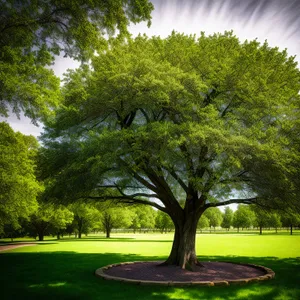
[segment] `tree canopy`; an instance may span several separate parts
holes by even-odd
[[[288,132],[294,127],[299,111],[299,101],[300,73],[293,57],[288,57],[286,52],[255,41],[240,42],[231,32],[209,36],[202,35],[198,38],[174,32],[167,38],[140,36],[124,40],[110,39],[108,49],[99,53],[93,58],[91,67],[85,66],[70,73],[63,90],[64,106],[56,111],[56,117],[48,120],[42,153],[45,165],[43,177],[52,174],[47,195],[66,200],[80,198],[104,200],[112,199],[126,203],[140,203],[150,205],[168,214],[175,225],[175,235],[173,247],[167,263],[175,263],[184,267],[197,262],[194,246],[195,234],[198,220],[206,209],[232,203],[247,204],[254,203],[265,206],[296,206],[296,188],[289,178],[298,171],[294,162],[300,160],[295,144],[290,142]]]
[[[254,213],[249,206],[243,205],[239,205],[237,209],[234,213],[232,222],[233,226],[239,230],[241,228],[248,228],[254,225],[255,221],[255,215]]]
[[[209,227],[214,227],[214,229],[218,226],[220,226],[222,222],[223,218],[221,211],[216,207],[212,207],[212,208],[206,210],[203,215],[204,216],[208,219]]]
[[[42,241],[45,235],[51,233],[49,232],[56,234],[59,240],[61,230],[65,229],[68,224],[72,223],[73,219],[73,213],[65,207],[61,205],[55,205],[47,203],[40,203],[38,208],[35,212],[31,214],[30,219],[27,226],[32,228],[32,233],[38,235],[40,241]]]
[[[34,121],[45,114],[49,113],[51,108],[59,103],[59,80],[49,68],[54,59],[54,55],[62,55],[72,57],[79,60],[86,60],[104,41],[104,34],[114,34],[116,30],[123,36],[128,34],[127,27],[130,22],[136,23],[142,21],[148,21],[150,26],[151,12],[154,6],[147,0],[109,0],[85,1],[79,0],[21,1],[8,0],[0,2],[0,49],[1,53],[0,62],[0,115],[7,116],[10,107],[18,116],[21,110]]]
[[[35,173],[36,164],[35,159],[38,147],[37,140],[32,136],[28,136],[24,135],[19,132],[14,132],[6,122],[1,122],[0,125],[0,207],[0,234],[5,224],[11,224],[15,227],[18,227],[20,217],[21,218],[26,218],[37,209],[37,203],[36,198],[42,190],[42,185],[36,180]]]
[[[223,215],[223,220],[221,225],[222,227],[227,229],[228,231],[230,228],[230,227],[232,224],[234,212],[233,211],[230,207],[226,207]]]

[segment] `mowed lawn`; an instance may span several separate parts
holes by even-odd
[[[54,240],[48,240],[33,246],[27,246],[4,252],[0,252],[0,299],[127,299],[252,299],[300,299],[300,234],[291,235],[285,234],[276,235],[222,234],[198,234],[197,239],[197,251],[201,260],[215,260],[261,264],[273,269],[276,274],[276,279],[269,281],[241,286],[219,287],[188,287],[184,288],[145,286],[132,285],[120,282],[106,281],[94,276],[95,269],[108,264],[126,261],[153,260],[161,260],[167,257],[171,247],[172,234],[137,234],[119,235],[115,234],[111,239],[107,239],[102,236],[91,236],[80,239],[66,238],[60,241]]]

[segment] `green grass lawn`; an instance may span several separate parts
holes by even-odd
[[[121,299],[262,299],[300,299],[300,235],[268,235],[232,234],[205,234],[197,236],[197,251],[201,260],[217,260],[261,264],[273,269],[276,274],[276,278],[270,281],[242,286],[218,287],[197,287],[185,288],[141,286],[103,280],[94,276],[95,269],[108,264],[126,261],[151,260],[160,260],[166,258],[170,250],[172,239],[172,234],[141,234],[115,235],[110,239],[106,239],[102,236],[95,236],[85,237],[81,240],[68,238],[59,241],[49,239],[35,246],[28,246],[0,253],[0,299]]]

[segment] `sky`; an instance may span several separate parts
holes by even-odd
[[[149,29],[145,23],[141,23],[129,26],[129,30],[134,37],[140,33],[144,33],[149,36],[158,35],[162,37],[167,37],[173,30],[184,33],[199,35],[202,30],[207,34],[229,30],[233,30],[241,41],[257,39],[261,42],[268,40],[269,45],[273,47],[277,46],[282,50],[287,48],[289,55],[296,55],[296,59],[300,66],[300,0],[184,0],[152,0],[155,9],[152,15],[152,24]],[[23,116],[19,120],[16,116],[12,116],[7,119],[0,118],[0,121],[4,120],[8,121],[14,130],[27,134],[38,136],[42,130],[42,126],[38,127],[34,126],[31,121]],[[62,77],[64,72],[69,68],[76,68],[77,63],[67,58],[58,57],[53,69],[57,76]]]

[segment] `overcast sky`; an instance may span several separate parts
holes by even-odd
[[[282,50],[287,48],[290,55],[296,55],[300,64],[300,0],[184,0],[152,0],[155,7],[152,17],[152,26],[148,29],[145,23],[130,26],[130,32],[135,36],[139,33],[146,33],[148,36],[157,35],[164,37],[168,36],[173,30],[190,34],[199,34],[202,30],[208,34],[216,32],[223,32],[226,30],[232,30],[242,41],[246,39],[251,40],[256,38],[262,42],[267,39],[271,46],[277,46]],[[42,129],[42,126],[38,127],[34,126],[29,120],[23,117],[19,120],[14,115],[7,120],[15,131],[20,131],[25,134],[31,134],[38,136]],[[64,72],[69,68],[75,68],[76,64],[69,59],[63,58],[58,58],[54,67],[55,74],[61,77]]]

